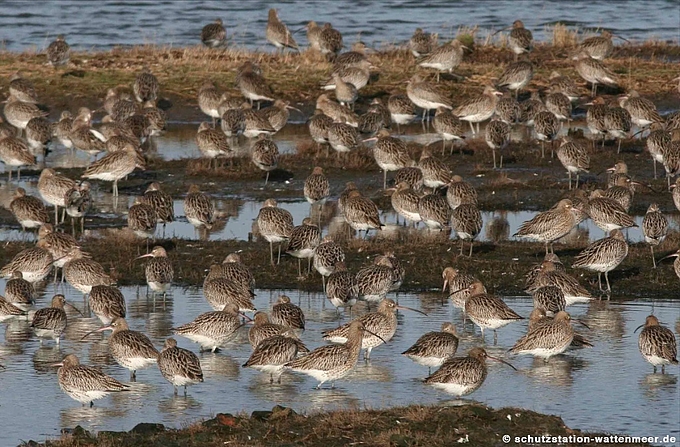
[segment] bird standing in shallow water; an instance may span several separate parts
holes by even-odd
[[[428,367],[428,375],[431,374],[431,367],[439,367],[449,358],[454,356],[457,350],[459,341],[455,327],[451,322],[442,323],[441,332],[429,332],[420,337],[412,346],[401,354],[419,364]]]
[[[678,365],[677,354],[677,344],[674,333],[666,327],[660,325],[658,318],[653,315],[649,315],[644,324],[635,329],[635,332],[644,326],[639,336],[638,344],[641,355],[652,365],[656,374],[658,364],[661,365],[663,375],[665,372],[665,365],[670,364]]]
[[[69,397],[80,402],[84,405],[88,403],[91,408],[94,400],[102,399],[111,392],[127,391],[128,387],[117,380],[103,373],[97,369],[80,364],[78,358],[73,354],[69,354],[59,363],[51,365],[60,367],[57,373],[59,386]]]
[[[467,357],[452,357],[445,361],[440,368],[431,375],[425,379],[424,383],[435,387],[457,396],[461,396],[469,394],[477,390],[484,382],[488,373],[485,361],[487,359],[491,359],[505,364],[516,370],[512,365],[499,358],[489,356],[484,349],[479,346],[470,350]]]
[[[171,338],[167,338],[158,359],[158,366],[163,377],[174,386],[174,395],[178,394],[177,387],[184,386],[184,394],[186,397],[187,386],[193,384],[203,382],[203,374],[198,357],[192,352],[182,348],[177,347],[176,339]]]
[[[574,268],[582,268],[590,271],[594,271],[598,272],[598,284],[601,291],[603,291],[601,281],[601,274],[604,273],[607,287],[608,300],[611,294],[611,289],[608,278],[608,273],[616,268],[626,257],[628,253],[628,246],[622,232],[618,229],[612,231],[608,237],[595,241],[589,245],[575,257],[572,266]]]
[[[366,333],[377,338],[381,338],[367,329],[362,321],[357,319],[351,322],[348,327],[345,344],[339,345],[330,345],[319,347],[308,354],[285,364],[283,368],[309,375],[320,381],[316,388],[320,390],[321,384],[331,380],[331,388],[334,388],[334,382],[338,379],[345,377],[354,367],[358,361],[362,345],[362,341]]]

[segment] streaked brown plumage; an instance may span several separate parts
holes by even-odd
[[[500,166],[501,170],[503,166],[503,152],[509,143],[510,141],[510,127],[506,122],[496,119],[492,119],[485,129],[485,140],[487,144],[492,150],[494,169],[497,167],[496,162],[496,150],[498,150],[500,154]]]
[[[368,313],[356,319],[362,323],[369,333],[364,335],[362,339],[361,348],[365,350],[364,358],[369,360],[372,349],[390,341],[396,332],[397,326],[397,318],[396,313],[398,309],[408,310],[420,313],[418,310],[397,305],[392,299],[382,299],[379,304],[377,311]],[[345,343],[349,341],[352,326],[356,320],[335,329],[322,332],[324,340],[336,343]]]
[[[447,185],[451,180],[451,171],[449,167],[440,160],[434,157],[427,148],[422,151],[417,167],[422,171],[423,177],[423,184],[430,188],[436,189]]]
[[[378,208],[376,204],[368,198],[362,196],[359,191],[351,191],[344,206],[344,218],[351,228],[359,232],[359,233],[364,229],[366,237],[370,229],[380,230],[384,226],[381,222]]]
[[[0,295],[0,322],[10,319],[16,316],[24,315],[26,312],[22,309],[7,301]]]
[[[452,176],[447,189],[446,199],[451,209],[455,209],[463,204],[472,204],[477,205],[478,201],[478,194],[474,187],[469,183],[463,180],[461,176],[457,175]]]
[[[227,304],[235,304],[241,312],[255,311],[255,307],[252,302],[253,295],[251,291],[241,283],[235,282],[221,275],[221,266],[214,264],[211,268],[211,272],[204,282],[203,287],[203,293],[206,300],[214,310],[223,310]]]
[[[57,294],[52,298],[50,307],[38,309],[33,316],[31,326],[39,339],[46,338],[56,339],[57,346],[59,344],[61,336],[65,330],[67,325],[67,315],[63,308],[66,302],[64,295]]]
[[[650,247],[653,261],[653,267],[656,268],[656,262],[654,254],[654,247],[662,243],[666,237],[668,230],[668,221],[660,210],[658,204],[653,203],[649,206],[642,223],[642,232],[647,243]]]
[[[110,330],[114,330],[108,341],[108,349],[114,359],[117,363],[130,371],[130,381],[136,381],[136,370],[148,368],[158,362],[159,353],[149,338],[141,332],[130,330],[125,318],[119,317],[113,320],[109,325],[99,329],[99,331]]]
[[[592,301],[593,297],[575,278],[566,273],[564,267],[554,254],[549,254],[553,256],[546,255],[546,257],[539,267],[532,279],[528,276],[526,282],[528,292],[532,293],[539,288],[552,285],[557,286],[563,293],[565,300],[565,306],[569,306],[575,303]]]
[[[491,86],[486,86],[482,94],[467,101],[454,109],[452,113],[460,119],[469,122],[473,135],[479,133],[479,123],[488,119],[494,114],[498,98],[502,93],[498,91]],[[473,127],[473,123],[477,123],[477,127],[476,132]]]
[[[601,190],[595,190],[590,195],[588,203],[588,213],[595,224],[606,232],[619,229],[633,227],[638,227],[632,217],[626,213],[625,209],[620,203],[613,199],[608,198],[604,196]]]
[[[23,279],[33,284],[41,281],[51,272],[53,265],[53,259],[49,251],[39,247],[34,247],[23,250],[14,256],[14,258],[0,270],[0,277],[7,278],[12,276],[15,271],[19,271],[23,274]]]
[[[8,207],[24,231],[27,228],[36,228],[41,226],[49,221],[49,215],[42,201],[35,197],[26,194],[26,191],[22,188],[17,188],[13,199]]]
[[[124,318],[126,315],[126,308],[125,299],[121,291],[116,286],[102,285],[93,286],[88,297],[88,302],[90,309],[99,319],[103,325],[108,325],[117,318]]]
[[[42,171],[38,181],[38,190],[43,200],[55,207],[55,226],[58,222],[58,206],[65,207],[66,193],[76,186],[76,182],[68,177],[62,176],[57,174],[54,169],[48,168],[42,169]]]
[[[93,286],[100,285],[114,285],[115,281],[104,270],[102,265],[86,256],[78,247],[72,249],[69,255],[71,259],[63,266],[64,277],[69,284],[84,294],[89,294]]]
[[[277,202],[273,199],[267,199],[260,210],[257,218],[257,222],[261,235],[269,242],[270,248],[270,257],[271,265],[274,266],[273,247],[273,243],[279,243],[279,248],[276,265],[280,263],[281,244],[289,240],[291,236],[294,227],[293,222],[293,218],[290,212],[277,206]]]
[[[256,369],[270,374],[270,383],[273,383],[275,379],[280,383],[280,377],[284,369],[284,364],[295,360],[299,354],[304,354],[309,352],[305,345],[298,340],[288,337],[280,335],[274,335],[263,340],[255,347],[250,357],[242,366]]]
[[[592,271],[598,272],[598,283],[601,291],[602,290],[601,279],[601,274],[604,273],[607,286],[607,293],[611,294],[611,289],[608,278],[608,273],[616,268],[626,257],[628,253],[628,246],[623,235],[619,229],[611,231],[610,236],[596,241],[590,244],[575,257],[571,267],[576,268],[580,268]]]
[[[457,350],[459,341],[455,327],[451,322],[446,322],[442,324],[441,331],[437,332],[429,332],[419,337],[417,341],[402,354],[417,363],[428,367],[428,375],[431,367],[439,367],[449,358],[453,357]]]
[[[430,229],[443,230],[449,225],[449,220],[451,216],[451,210],[446,201],[445,197],[437,194],[428,194],[418,199],[418,214],[423,223]]]
[[[318,203],[322,206],[330,195],[330,184],[323,172],[323,168],[317,166],[313,170],[310,176],[306,178],[303,189],[303,193],[306,200],[313,205]]]
[[[72,218],[72,227],[75,233],[75,219],[81,219],[81,233],[84,233],[84,225],[85,217],[92,205],[92,199],[90,193],[90,183],[86,181],[82,181],[78,184],[77,184],[66,192],[64,200],[66,213]]]
[[[442,292],[446,292],[449,293],[448,298],[450,298],[454,306],[462,310],[464,321],[465,319],[465,303],[470,294],[470,286],[473,282],[478,281],[474,276],[464,273],[459,270],[452,267],[446,267],[441,274],[444,281]]]
[[[294,331],[289,327],[277,324],[271,322],[266,312],[259,311],[254,314],[253,320],[254,324],[249,330],[248,336],[251,347],[254,349],[264,340],[275,335],[279,335],[288,336],[292,338],[297,338]]]
[[[461,121],[448,109],[444,107],[438,107],[436,110],[435,116],[433,120],[433,126],[435,130],[442,138],[442,157],[444,153],[447,141],[461,140],[465,138],[463,135],[463,128]],[[450,154],[453,150],[453,145],[452,143]]]
[[[72,250],[80,247],[74,237],[65,233],[55,231],[53,226],[49,224],[45,224],[39,228],[38,240],[36,247],[46,249],[52,256],[54,260],[54,264],[55,268],[62,268],[71,258],[71,254]]]
[[[596,97],[589,103],[586,104],[590,106],[587,111],[586,116],[586,120],[589,131],[595,137],[593,140],[593,150],[595,147],[595,140],[600,136],[602,136],[602,144],[604,145],[607,132],[607,127],[605,122],[605,118],[609,109],[602,97]]]
[[[525,28],[523,22],[519,20],[515,20],[512,25],[512,29],[509,35],[509,45],[515,56],[516,60],[519,54],[531,52],[533,43],[533,37],[531,31]]]
[[[226,30],[223,24],[222,19],[218,18],[213,23],[206,25],[202,28],[201,35],[201,39],[202,43],[208,47],[213,48],[221,46],[226,44]]]
[[[391,121],[397,124],[397,133],[400,133],[400,125],[404,124],[408,124],[416,118],[415,109],[415,104],[411,101],[407,95],[399,94],[393,94],[388,98],[387,107],[390,114]]]
[[[536,241],[545,243],[546,253],[548,253],[548,247],[552,249],[552,245],[554,241],[567,235],[576,224],[575,216],[571,210],[573,205],[570,199],[563,199],[552,208],[547,211],[539,213],[530,220],[523,223],[512,237],[525,237]]]
[[[47,116],[47,112],[44,112],[38,108],[35,104],[21,101],[17,98],[11,95],[10,95],[5,104],[3,111],[7,122],[17,128],[21,129],[25,129],[29,121],[33,118]]]
[[[390,136],[390,132],[385,129],[381,129],[378,134],[373,150],[373,156],[377,164],[383,171],[383,189],[387,188],[387,171],[395,171],[404,167],[414,166],[415,162],[411,158],[405,142],[398,138]]]
[[[345,256],[343,248],[328,235],[323,238],[321,243],[316,247],[313,262],[314,269],[321,275],[324,288],[326,291],[325,278],[335,271],[336,265],[339,262],[344,262]]]
[[[567,137],[565,137],[557,151],[557,157],[568,172],[569,178],[569,188],[571,191],[572,185],[572,174],[576,174],[576,184],[575,188],[578,190],[580,173],[584,172],[588,173],[590,166],[590,157],[586,149]]]
[[[210,164],[212,164],[212,160],[221,157],[228,157],[233,154],[233,150],[230,147],[225,133],[217,129],[211,128],[209,123],[204,122],[200,124],[196,137],[197,146],[202,155],[209,159]]]
[[[528,61],[519,61],[508,65],[502,73],[496,82],[496,89],[500,90],[502,89],[515,90],[515,98],[517,98],[519,91],[527,85],[533,77],[533,65]]]
[[[357,273],[356,278],[358,289],[358,299],[364,300],[368,302],[381,302],[385,297],[387,293],[391,290],[394,279],[394,272],[393,265],[386,257],[380,257],[377,263],[371,265],[360,269]]]
[[[49,64],[55,67],[65,65],[69,62],[70,58],[70,48],[66,41],[63,35],[58,35],[54,41],[50,43],[46,50],[47,58]]]
[[[658,365],[661,365],[663,375],[665,372],[665,365],[670,364],[678,365],[677,352],[677,343],[673,332],[660,324],[657,317],[651,315],[645,318],[644,328],[639,335],[638,343],[639,351],[646,361],[653,365],[655,374]]]
[[[561,288],[555,285],[545,285],[532,290],[531,294],[532,294],[533,305],[535,309],[538,308],[542,309],[547,313],[554,315],[558,312],[564,310],[566,307],[566,300],[563,292]]]
[[[209,230],[211,229],[215,221],[215,211],[214,206],[209,196],[201,192],[198,185],[190,185],[188,193],[184,200],[184,209],[187,220],[194,226],[198,228],[204,226]]]
[[[437,33],[426,33],[421,28],[417,28],[409,41],[409,49],[416,58],[430,54],[437,45],[438,35]]]
[[[568,97],[571,102],[577,101],[581,95],[578,89],[571,79],[567,76],[563,75],[556,71],[553,71],[550,75],[549,83],[550,81],[549,89],[551,93],[561,93]]]
[[[358,116],[353,112],[347,108],[332,100],[326,94],[322,94],[317,98],[316,107],[335,122],[340,123],[344,122],[353,127],[358,127]]]
[[[184,386],[185,396],[187,386],[196,383],[203,382],[203,374],[198,357],[192,352],[182,348],[177,347],[176,342],[173,338],[168,338],[165,342],[164,346],[158,358],[158,366],[160,371],[164,378],[174,386],[174,394],[177,395],[177,387]]]
[[[135,203],[128,209],[128,228],[138,236],[144,238],[153,238],[157,225],[157,219],[154,208],[147,204],[141,202],[139,198],[135,198]]]
[[[279,149],[275,142],[266,136],[261,134],[258,137],[251,148],[251,160],[259,169],[266,172],[266,177],[264,186],[266,186],[269,178],[270,172],[277,168],[279,157]]]
[[[328,280],[324,287],[327,298],[336,308],[343,307],[353,307],[359,295],[359,290],[356,276],[348,271],[343,261],[337,261],[334,265],[332,274],[328,275]]]
[[[460,253],[462,256],[463,248],[463,243],[466,239],[470,241],[470,246],[469,257],[472,253],[474,240],[481,231],[483,222],[481,213],[475,204],[462,204],[452,211],[451,216],[451,225],[461,243],[460,246]]]
[[[152,182],[147,188],[144,194],[141,198],[142,203],[149,205],[154,209],[157,221],[165,226],[165,224],[174,221],[174,216],[173,201],[172,197],[161,189],[161,184],[158,182]]]
[[[262,77],[260,68],[248,60],[239,68],[236,79],[236,84],[242,95],[248,99],[252,105],[254,101],[274,101],[273,92],[263,76]]]
[[[542,158],[545,158],[545,152],[544,145],[546,141],[551,142],[551,154],[554,155],[552,142],[554,141],[560,129],[560,124],[555,115],[551,112],[546,110],[538,113],[534,116],[534,130],[538,139],[541,141],[541,152]]]
[[[470,350],[466,357],[452,357],[446,360],[439,369],[425,379],[424,383],[428,384],[457,396],[461,396],[469,394],[477,390],[482,385],[486,378],[488,373],[485,361],[488,358],[507,364],[513,368],[510,364],[496,357],[489,356],[484,349],[479,346]]]
[[[426,120],[426,116],[429,111],[441,107],[452,109],[452,104],[448,97],[438,89],[435,85],[423,80],[419,75],[414,75],[407,83],[407,95],[411,102],[417,106],[423,109],[423,124]]]
[[[572,343],[574,336],[574,332],[569,314],[563,310],[557,312],[554,318],[531,328],[524,336],[517,341],[509,351],[514,353],[521,354],[527,353],[542,358],[547,362],[552,356],[563,353]]]
[[[298,275],[302,278],[301,265],[301,260],[306,257],[308,261],[307,274],[311,273],[311,262],[315,252],[315,249],[319,244],[321,240],[321,232],[317,225],[314,224],[311,218],[307,217],[303,219],[302,224],[293,228],[289,238],[286,253],[298,259]]]
[[[407,182],[401,182],[397,184],[395,191],[391,194],[391,204],[394,210],[407,221],[407,220],[416,224],[421,221],[421,217],[419,213],[420,208],[419,207],[420,196],[417,192],[413,190]]]
[[[85,171],[82,176],[83,178],[104,180],[113,182],[113,195],[118,197],[118,181],[128,176],[138,167],[144,170],[145,166],[134,146],[126,145],[123,151],[110,153],[91,164]]]
[[[296,331],[300,332],[305,330],[305,316],[301,308],[292,303],[289,297],[282,294],[272,308],[271,315],[271,319],[272,323],[288,327]]]
[[[627,138],[632,126],[632,121],[630,113],[629,111],[621,107],[612,107],[607,110],[604,123],[607,133],[617,139],[618,139],[617,153],[620,153],[621,141],[622,140]]]
[[[285,24],[279,19],[277,11],[273,8],[268,11],[268,20],[266,28],[266,39],[276,47],[283,51],[286,47],[300,51],[299,50],[298,45]]]
[[[589,37],[585,39],[579,44],[579,48],[586,53],[593,59],[602,60],[606,59],[612,52],[614,48],[612,40],[612,35],[608,30],[603,30],[600,36]]]
[[[19,270],[14,270],[5,284],[4,297],[6,301],[23,310],[28,310],[34,302],[35,296],[35,291],[31,283],[23,279],[23,273]]]
[[[597,84],[603,84],[612,87],[616,87],[618,84],[618,79],[616,75],[603,64],[597,60],[592,58],[586,52],[582,51],[574,56],[576,70],[583,79],[592,84],[591,96],[595,98],[597,91]]]
[[[648,99],[640,97],[637,91],[632,90],[626,95],[619,97],[619,105],[627,110],[630,114],[632,123],[640,127],[644,127],[654,123],[663,123],[664,119],[659,114],[654,103]]]
[[[22,166],[33,166],[36,162],[36,157],[32,155],[27,144],[22,140],[10,135],[7,131],[0,130],[0,159],[6,166],[6,168],[9,172],[8,177],[8,181],[11,181],[12,169],[13,167],[17,167],[18,175],[17,177],[20,181],[20,171]]]
[[[321,53],[330,57],[334,56],[339,53],[343,46],[343,41],[342,34],[338,30],[334,29],[330,23],[325,23],[322,28],[319,35],[319,46]]]
[[[138,74],[133,84],[133,92],[138,102],[156,101],[158,97],[159,87],[158,79],[151,73],[148,67],[144,67],[141,73]]]
[[[464,51],[467,47],[464,46],[461,41],[457,39],[454,39],[449,42],[442,45],[431,50],[428,55],[425,55],[422,60],[418,61],[418,65],[425,68],[432,68],[437,70],[437,83],[440,79],[440,72],[448,71],[450,74],[454,68],[459,66],[463,59]]]
[[[18,100],[22,102],[30,103],[34,104],[38,103],[38,97],[33,82],[23,76],[23,72],[16,72],[10,76],[9,89],[9,94]]]
[[[73,354],[69,354],[59,363],[53,366],[60,366],[57,372],[58,382],[60,387],[69,397],[80,402],[84,405],[88,403],[93,407],[93,401],[103,398],[111,392],[118,392],[126,390],[128,387],[112,377],[105,374],[98,369],[79,364],[78,358]]]
[[[350,325],[347,332],[347,342],[342,345],[332,345],[319,347],[308,354],[285,364],[284,368],[310,375],[320,382],[317,386],[317,390],[324,383],[328,381],[334,384],[335,380],[344,377],[353,369],[357,362],[359,357],[366,329],[362,321],[358,320],[354,320]]]
[[[208,312],[201,314],[192,321],[172,329],[176,335],[185,337],[194,342],[200,344],[200,352],[207,351],[216,352],[223,344],[230,340],[239,328],[243,325],[240,320],[239,307],[234,303],[227,303],[221,311]]]
[[[470,294],[465,303],[465,312],[468,318],[476,325],[480,327],[483,339],[484,335],[484,328],[494,329],[494,345],[497,341],[497,336],[496,329],[523,318],[507,306],[499,297],[486,293],[484,285],[479,281],[475,281],[468,287]]]

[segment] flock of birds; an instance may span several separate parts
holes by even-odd
[[[518,93],[532,81],[533,65],[525,56],[532,50],[532,33],[516,20],[507,41],[516,58],[493,85],[486,86],[479,96],[456,106],[439,90],[440,72],[452,73],[469,49],[456,39],[437,46],[437,37],[418,28],[408,44],[420,67],[437,70],[435,82],[414,75],[404,93],[394,93],[385,103],[376,98],[362,116],[352,111],[374,68],[362,43],[343,53],[343,35],[329,24],[308,23],[307,32],[310,47],[331,59],[335,70],[323,87],[336,95],[321,94],[308,124],[311,139],[342,154],[374,140],[374,160],[384,172],[383,185],[387,189],[387,171],[396,171],[391,201],[395,211],[407,221],[437,230],[450,226],[462,241],[473,242],[483,226],[475,189],[427,149],[416,163],[403,140],[389,133],[388,127],[411,123],[420,107],[425,125],[434,109],[432,124],[444,143],[464,138],[466,120],[474,137],[479,134],[479,123],[490,120],[483,135],[490,148],[502,155],[509,142],[511,125],[531,125],[538,140],[553,142],[582,94],[570,79],[554,72],[545,100],[535,91],[529,100],[517,102]],[[214,310],[174,329],[175,334],[198,343],[201,350],[218,350],[243,324],[252,324],[248,336],[254,352],[243,366],[267,372],[274,383],[287,370],[308,374],[321,384],[343,378],[355,366],[363,349],[367,360],[373,349],[389,341],[397,331],[397,309],[419,312],[399,305],[385,295],[399,289],[406,273],[404,265],[389,251],[353,275],[346,267],[344,249],[309,217],[295,227],[292,214],[268,198],[256,218],[260,234],[270,245],[271,265],[280,263],[282,246],[301,263],[304,258],[322,276],[324,292],[335,307],[352,307],[359,299],[375,305],[376,309],[322,334],[332,344],[310,351],[299,338],[306,327],[304,312],[283,295],[267,315],[253,305],[255,279],[236,253],[211,268],[203,284],[203,296]],[[114,360],[136,377],[135,371],[157,365],[164,378],[176,388],[204,381],[198,356],[168,338],[160,352],[145,334],[128,328],[124,297],[102,265],[84,253],[76,236],[57,230],[67,215],[80,221],[80,234],[91,202],[90,183],[65,177],[46,167],[38,179],[39,199],[18,188],[9,209],[24,229],[39,228],[37,245],[19,252],[0,272],[8,280],[0,304],[0,320],[28,317],[37,337],[59,340],[68,323],[64,295],[54,295],[51,306],[33,311],[36,285],[61,268],[63,280],[88,297],[87,304],[104,326],[96,332],[112,330],[107,346]],[[526,287],[535,301],[527,333],[508,351],[548,359],[572,347],[592,347],[591,341],[575,331],[566,307],[595,297],[572,276],[552,251],[552,245],[588,217],[610,235],[589,245],[574,260],[573,267],[594,271],[605,276],[607,291],[611,292],[608,275],[629,253],[622,229],[637,226],[628,212],[636,186],[622,161],[613,167],[607,190],[596,190],[588,197],[578,187],[580,173],[589,171],[589,151],[578,141],[565,137],[556,153],[570,176],[576,175],[576,194],[524,223],[515,235],[546,244],[546,259],[527,274]],[[53,137],[66,147],[96,155],[106,153],[83,171],[82,178],[112,182],[115,197],[118,182],[145,165],[142,143],[166,129],[166,113],[155,106],[161,85],[147,68],[136,77],[131,94],[110,89],[102,105],[107,114],[98,127],[92,126],[93,111],[82,107],[74,118],[65,110],[56,124],[48,122],[30,79],[13,75],[0,129],[0,160],[10,169],[33,165]],[[248,61],[237,70],[236,85],[243,97],[232,97],[208,81],[198,91],[198,106],[213,121],[200,124],[195,141],[202,155],[209,160],[234,157],[231,142],[237,137],[253,138],[251,161],[267,173],[277,167],[279,150],[270,136],[285,126],[292,106],[274,95],[258,65]],[[583,40],[574,56],[576,70],[593,88],[587,116],[588,127],[596,138],[628,138],[633,124],[648,132],[647,147],[654,160],[664,164],[669,180],[680,172],[680,143],[672,133],[680,128],[680,113],[661,118],[653,103],[631,91],[610,103],[596,94],[598,84],[617,86],[617,78],[603,62],[614,50],[611,33]],[[472,348],[466,357],[456,357],[458,339],[454,325],[446,322],[438,332],[428,332],[403,354],[421,365],[437,368],[424,382],[460,396],[480,388],[487,375],[486,359],[508,362],[490,355],[481,347]],[[496,330],[522,318],[499,297],[488,293],[480,279],[449,266],[443,271],[444,289],[454,306],[482,330]],[[128,386],[68,354],[58,365],[58,382],[66,394],[85,404]],[[152,238],[158,225],[174,221],[173,199],[155,181],[128,211],[128,227],[143,238]],[[640,353],[655,368],[678,363],[675,335],[650,314],[639,336]],[[383,228],[379,208],[350,181],[338,200],[339,209],[352,230],[367,232]],[[164,248],[156,245],[146,256],[145,277],[151,292],[166,295],[175,273]],[[193,184],[184,199],[185,218],[195,226],[210,229],[216,218],[214,203]],[[330,184],[321,167],[315,167],[304,183],[304,196],[312,206],[322,206],[330,196]],[[652,250],[665,238],[669,224],[655,203],[650,205],[641,228]],[[300,50],[292,34],[273,9],[269,11],[266,39],[278,48]],[[226,32],[221,19],[203,28],[201,41],[210,48],[226,45]],[[69,62],[69,46],[61,35],[47,49],[48,62],[58,67]],[[680,188],[674,188],[673,199],[680,210]],[[674,268],[680,277],[680,250]],[[53,224],[45,203],[54,207]]]

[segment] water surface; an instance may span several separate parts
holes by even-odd
[[[680,6],[674,0],[654,1],[571,1],[568,6],[558,1],[517,1],[493,2],[433,0],[425,2],[409,0],[363,1],[302,1],[273,3],[259,0],[246,2],[228,1],[167,1],[139,2],[115,0],[92,2],[64,0],[56,2],[8,2],[0,13],[0,40],[9,51],[43,50],[57,34],[64,34],[72,47],[81,50],[100,50],[120,46],[147,44],[182,46],[200,44],[201,27],[219,17],[224,20],[230,44],[251,49],[274,49],[264,40],[268,8],[276,7],[282,20],[288,25],[299,44],[306,45],[304,25],[309,21],[330,22],[343,33],[346,45],[360,39],[372,46],[394,43],[399,44],[408,40],[416,27],[439,33],[442,38],[450,38],[463,26],[479,26],[481,39],[521,18],[536,40],[550,39],[548,28],[558,22],[583,30],[606,28],[628,39],[641,40],[652,38],[680,41]]]
[[[105,372],[126,383],[130,374],[108,357],[106,337],[97,335],[80,342],[82,335],[100,326],[99,321],[69,312],[69,326],[60,348],[50,341],[40,345],[24,321],[10,321],[0,325],[0,361],[8,368],[0,371],[0,420],[4,420],[0,445],[14,445],[23,440],[58,436],[61,429],[81,425],[89,430],[128,430],[140,422],[158,422],[174,427],[222,412],[248,412],[283,404],[303,412],[341,408],[379,408],[396,405],[423,404],[446,405],[460,403],[451,396],[420,383],[428,370],[399,355],[423,333],[438,329],[444,321],[453,321],[462,335],[459,354],[483,343],[478,330],[461,324],[461,314],[448,303],[442,305],[440,293],[400,294],[398,303],[427,312],[427,317],[411,312],[400,312],[397,334],[388,344],[374,349],[370,363],[360,361],[351,375],[337,383],[337,389],[312,390],[317,382],[305,376],[286,372],[280,384],[270,385],[268,375],[240,367],[251,353],[245,327],[222,352],[199,354],[206,381],[190,388],[187,396],[173,396],[172,386],[164,381],[157,368],[140,371],[129,392],[119,393],[95,403],[95,408],[82,407],[59,390],[55,368],[48,366],[69,353],[76,353],[83,363],[100,367]],[[507,357],[520,371],[492,362],[486,383],[469,398],[495,407],[514,406],[561,416],[567,425],[581,429],[640,435],[680,435],[676,422],[679,417],[677,367],[669,367],[666,375],[652,374],[652,367],[641,358],[633,330],[653,311],[663,323],[673,327],[678,319],[677,304],[669,300],[631,301],[620,295],[612,300],[570,307],[572,317],[583,319],[592,329],[579,328],[596,346],[591,349],[571,351],[546,363],[527,357],[508,358],[505,352],[526,330],[524,321],[499,330],[498,346],[491,345],[492,337],[487,333],[487,348],[492,355]],[[123,287],[131,328],[145,332],[159,348],[171,332],[171,328],[190,321],[199,314],[211,310],[198,289],[173,288],[166,304],[146,297],[144,288]],[[340,322],[335,310],[322,295],[295,291],[257,290],[256,307],[268,310],[280,293],[287,293],[307,314],[307,329],[301,338],[311,349],[323,344],[321,332],[349,319],[344,313]],[[531,300],[524,297],[507,297],[508,305],[526,317],[531,309]],[[82,309],[82,296],[66,284],[66,298]],[[44,307],[54,291],[50,284],[37,305]],[[198,352],[197,346],[178,336],[179,346]]]

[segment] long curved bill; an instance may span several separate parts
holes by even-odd
[[[404,306],[397,305],[396,308],[396,309],[413,311],[421,314],[427,316],[427,314],[426,313],[416,309]]]
[[[380,339],[383,343],[387,344],[387,341],[382,338],[382,337],[375,333],[365,328],[364,327],[364,332],[366,332]]]
[[[494,360],[498,362],[503,363],[509,366],[514,370],[517,371],[517,370],[513,365],[506,361],[500,358],[494,357],[487,354],[487,358]]]
[[[151,253],[147,253],[147,254],[136,257],[135,260],[136,260],[149,257],[153,257],[153,254]]]
[[[114,328],[109,325],[89,332],[84,335],[81,339],[81,341],[88,337],[89,335],[100,332],[103,332],[107,330],[114,330],[112,329]]]
[[[65,302],[66,306],[67,305],[77,312],[80,316],[84,316],[80,310],[74,305],[66,301]]]

